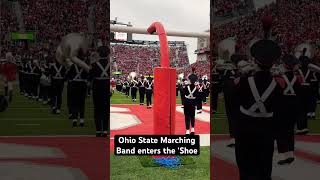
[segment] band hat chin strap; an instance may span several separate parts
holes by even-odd
[[[283,77],[287,85],[287,87],[284,91],[284,95],[296,95],[294,90],[293,87],[293,86],[296,81],[296,76],[294,76],[292,80],[290,81],[292,82],[289,81],[286,75],[283,75]],[[289,92],[290,90],[290,94]]]
[[[255,84],[254,79],[253,77],[249,77],[248,80],[251,91],[256,103],[251,106],[248,110],[246,109],[242,106],[240,106],[240,111],[245,114],[252,117],[261,117],[265,118],[272,117],[274,112],[268,113],[265,107],[264,103],[269,96],[270,96],[277,84],[275,80],[273,79],[269,86],[262,95],[261,98]],[[260,112],[256,112],[256,111],[258,108]]]
[[[197,98],[193,96],[194,92],[196,91],[196,87],[194,87],[194,88],[191,92],[190,86],[187,86],[187,87],[189,94],[187,97],[186,95],[184,96],[188,99],[194,99]]]

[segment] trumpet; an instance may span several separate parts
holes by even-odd
[[[134,80],[134,79],[137,75],[137,73],[135,72],[130,72],[127,78],[128,82],[129,80],[130,82]]]

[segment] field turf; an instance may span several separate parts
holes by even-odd
[[[196,156],[192,157],[195,162],[194,164],[186,165],[176,169],[170,169],[162,167],[143,167],[140,162],[138,156],[118,156],[110,155],[110,174],[111,180],[139,180],[143,179],[148,180],[159,180],[174,179],[181,180],[179,179],[187,180],[191,180],[195,179],[202,180],[210,180],[210,147],[202,147],[201,150],[200,156]]]
[[[210,173],[209,169],[210,165],[210,147],[201,147],[200,156],[189,156],[195,163],[188,164],[176,169],[170,169],[162,167],[144,167],[145,159],[137,156],[116,156],[111,153],[110,158],[110,174],[111,180],[139,180],[143,179],[150,180],[178,179],[190,180],[193,179],[206,180],[210,179]],[[132,102],[131,97],[127,97],[121,93],[115,92],[111,99],[111,104],[139,104],[139,94],[136,102]],[[176,103],[181,104],[180,96],[178,96]]]
[[[50,105],[44,105],[40,102],[30,99],[19,94],[19,89],[18,91],[17,86],[14,91],[13,101],[9,105],[8,109],[4,112],[0,113],[0,136],[29,136],[52,135],[95,135],[95,129],[93,117],[93,106],[91,97],[86,97],[85,123],[85,127],[81,128],[72,128],[71,122],[68,118],[68,113],[66,105],[66,86],[65,84],[62,106],[60,115],[56,115],[51,113]],[[0,95],[4,95],[4,90],[0,82]]]

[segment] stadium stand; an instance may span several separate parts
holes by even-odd
[[[214,12],[216,16],[231,16],[233,13],[247,8],[247,5],[244,0],[227,0],[229,1],[223,0],[217,0],[216,2],[215,0],[215,5]]]
[[[149,45],[133,44],[113,43],[111,46],[113,58],[117,66],[117,70],[122,72],[123,74],[127,74],[131,72],[138,72],[146,75],[150,73],[152,74],[152,68],[160,66],[160,62],[159,45]],[[189,65],[189,61],[187,53],[186,45],[178,45],[172,44],[168,47],[170,47],[170,58],[172,63],[171,66],[181,68]],[[111,70],[114,71],[115,69]]]
[[[284,51],[285,52],[290,51],[289,50],[297,45],[306,40],[316,41],[320,34],[320,24],[318,23],[320,15],[320,2],[316,0],[295,0],[291,1],[285,0],[278,0],[277,3],[273,3],[255,12],[251,15],[245,17],[241,17],[237,20],[220,26],[215,28],[214,32],[216,32],[215,38],[218,42],[229,37],[236,36],[237,42],[240,46],[245,47],[253,38],[258,37],[262,35],[261,27],[257,26],[257,25],[262,17],[267,14],[274,17],[274,28],[272,35],[280,44]]]

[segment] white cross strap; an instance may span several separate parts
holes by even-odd
[[[299,72],[302,77],[303,77],[303,81],[305,81],[301,84],[304,85],[306,85],[307,86],[311,84],[306,82],[306,81],[310,73],[310,69],[309,71],[308,69],[305,77],[303,73],[299,68]]]
[[[206,88],[204,89],[209,88],[210,84],[210,82],[207,82],[206,84]]]
[[[205,85],[199,85],[201,84],[198,85],[199,91],[199,92],[203,92],[203,90],[202,90],[204,86]]]
[[[286,95],[296,95],[294,90],[293,87],[293,86],[296,81],[296,76],[293,76],[293,80],[292,78],[291,83],[285,74],[284,76],[283,74],[283,77],[287,85],[287,87],[284,91],[283,94]]]
[[[81,76],[83,69],[78,70],[80,69],[75,65],[75,69],[77,74],[76,75],[73,80],[76,81],[83,81],[85,80],[81,79]]]
[[[312,77],[314,77],[310,80],[313,82],[319,81],[318,80],[316,74],[316,72],[313,72]]]
[[[136,87],[137,83],[137,81],[133,80],[133,87]]]
[[[29,72],[32,74],[33,74],[36,67],[37,66],[31,66],[33,65],[29,64],[29,67],[31,71]]]
[[[108,78],[108,74],[107,73],[108,67],[104,68],[103,67],[100,62],[96,62],[96,63],[102,72],[99,78],[96,79],[107,79]]]
[[[142,83],[142,81],[140,81],[138,82],[142,84],[141,85],[140,87],[144,87],[144,83]]]
[[[152,83],[146,82],[148,83],[148,87],[145,89],[147,89],[151,90],[152,88],[152,84],[154,83],[150,82]]]
[[[53,64],[53,66],[56,72],[55,76],[52,78],[57,79],[63,79],[62,75],[61,74],[62,66],[60,66],[59,70],[56,65],[57,64]]]
[[[197,98],[193,96],[193,95],[196,90],[196,86],[191,92],[190,86],[187,86],[187,87],[189,94],[187,97],[186,95],[184,96],[188,99],[194,99]]]
[[[272,117],[274,112],[268,113],[265,107],[264,103],[266,100],[271,94],[275,88],[277,84],[275,80],[273,79],[269,86],[262,95],[263,96],[260,96],[255,84],[254,79],[253,77],[249,77],[248,80],[251,91],[256,103],[251,106],[248,110],[246,109],[242,106],[240,106],[240,111],[245,114],[252,117],[260,117],[265,118]],[[256,111],[258,108],[260,112],[256,112]]]

